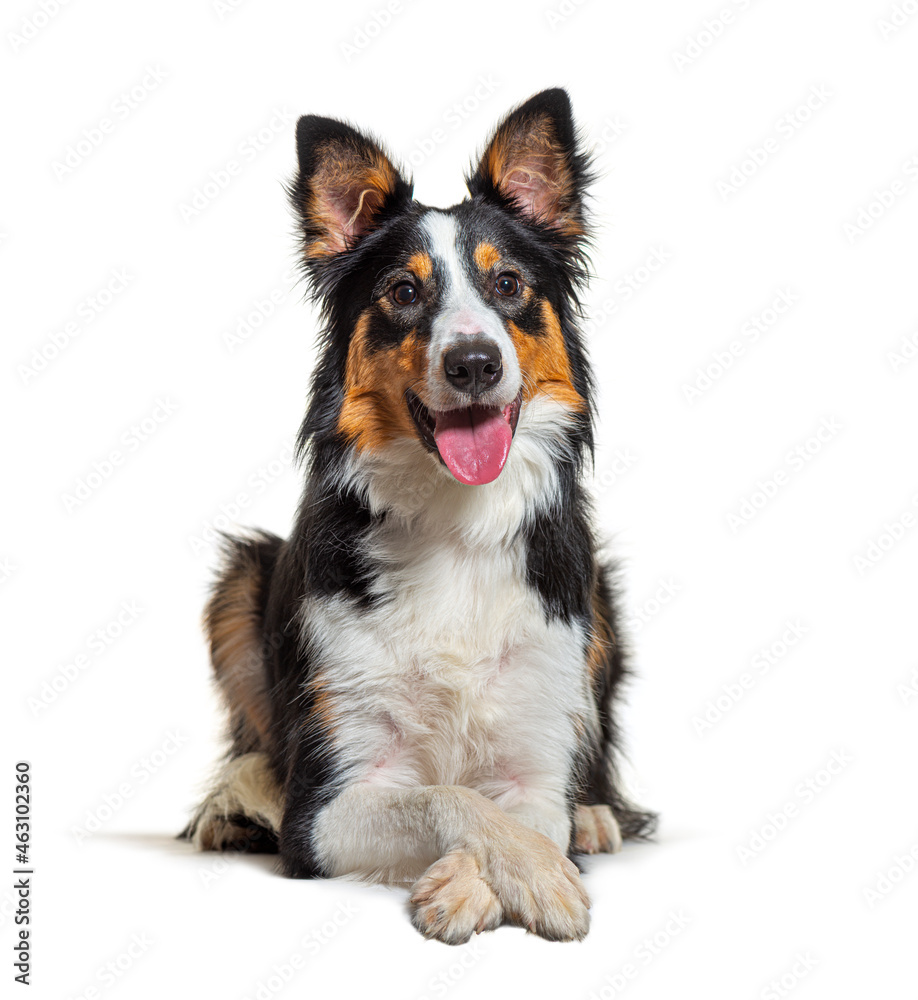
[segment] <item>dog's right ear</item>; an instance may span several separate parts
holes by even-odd
[[[555,88],[540,92],[509,113],[495,131],[475,172],[466,182],[472,195],[512,209],[526,222],[540,224],[545,230],[579,240],[585,236],[583,196],[591,175],[589,159],[581,148],[573,118],[570,99],[565,89]]]
[[[290,199],[302,225],[304,255],[315,262],[353,249],[362,237],[378,225],[384,215],[410,202],[412,189],[376,142],[343,122],[333,119],[310,115],[299,118],[296,136],[299,171],[290,189]]]

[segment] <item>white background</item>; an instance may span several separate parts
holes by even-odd
[[[915,459],[918,316],[916,298],[918,16],[888,0],[578,4],[401,1],[378,28],[385,2],[350,4],[71,1],[50,18],[34,0],[4,6],[2,264],[4,280],[2,611],[12,640],[5,659],[8,772],[3,795],[12,804],[13,760],[31,759],[34,773],[34,997],[468,996],[631,997],[914,996],[914,908],[918,879],[915,776],[918,664],[914,643],[918,476]],[[175,840],[219,752],[220,720],[198,619],[216,556],[208,532],[223,517],[287,532],[300,489],[288,452],[303,410],[316,324],[291,276],[294,242],[282,185],[294,169],[294,117],[306,111],[341,116],[374,130],[413,171],[421,201],[447,205],[463,197],[462,172],[497,120],[515,103],[550,85],[565,85],[604,174],[595,189],[595,279],[585,308],[600,386],[599,515],[621,556],[638,671],[625,716],[636,797],[662,812],[660,841],[589,862],[593,928],[584,944],[552,944],[507,927],[458,949],[423,940],[409,925],[403,891],[277,878],[270,860],[195,854]],[[12,980],[12,895],[0,889],[5,979]],[[765,311],[780,294],[793,303],[780,317]],[[13,868],[9,818],[3,864]]]

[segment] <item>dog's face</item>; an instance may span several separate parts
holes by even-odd
[[[584,158],[577,149],[567,94],[556,90],[540,94],[509,115],[497,130],[468,184],[472,198],[446,210],[430,209],[411,199],[411,188],[375,142],[338,121],[313,117],[300,119],[297,135],[300,172],[290,193],[302,224],[304,258],[330,318],[326,376],[338,387],[334,429],[353,449],[382,453],[397,440],[408,438],[439,460],[462,484],[483,485],[498,478],[507,460],[522,409],[546,399],[584,421],[590,387],[584,361],[570,318],[574,290],[582,272]]]

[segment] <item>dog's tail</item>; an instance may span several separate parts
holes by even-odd
[[[214,675],[229,713],[231,745],[227,760],[191,823],[180,836],[192,840],[199,849],[225,849],[272,850],[280,818],[281,796],[269,764],[271,713],[265,658],[264,612],[267,590],[282,540],[274,535],[260,531],[243,538],[224,536],[224,562],[205,610],[204,621]]]

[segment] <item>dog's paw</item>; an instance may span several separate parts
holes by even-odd
[[[482,874],[496,894],[508,919],[549,940],[566,941],[583,939],[589,930],[589,899],[577,868],[550,839],[521,825],[515,835],[489,845],[482,868]]]
[[[417,882],[413,888],[410,902],[413,908],[412,920],[416,928],[426,937],[457,945],[467,942],[473,933],[494,929],[503,921],[503,910],[496,895],[481,877],[478,862],[469,854],[462,851],[453,851],[434,863]]]
[[[208,795],[181,836],[190,840],[198,850],[276,851],[278,834],[283,810],[283,794],[276,781],[266,753],[254,752],[231,759],[222,767]]]
[[[618,853],[622,848],[622,834],[618,823],[610,807],[606,805],[578,805],[574,816],[575,830],[574,846],[576,851],[584,854],[605,853]]]

